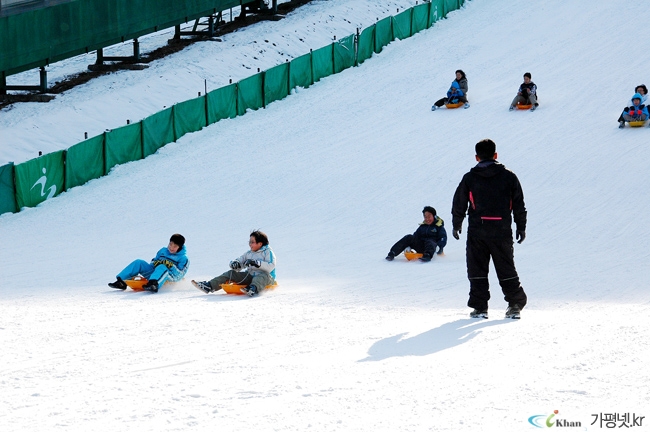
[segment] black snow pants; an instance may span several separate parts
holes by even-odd
[[[422,239],[411,234],[405,236],[392,246],[390,251],[396,256],[403,252],[408,246],[419,253],[427,254],[432,258],[438,244],[432,239]]]
[[[488,275],[490,258],[492,258],[499,282],[503,292],[505,300],[509,304],[517,304],[522,308],[527,304],[527,297],[520,283],[514,262],[514,246],[512,237],[500,238],[484,238],[468,235],[466,249],[467,269],[470,286],[468,306],[480,310],[488,310],[488,301],[490,297]]]

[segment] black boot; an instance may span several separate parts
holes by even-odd
[[[151,279],[142,287],[143,289],[144,290],[156,293],[158,292],[158,281],[154,279]]]
[[[108,284],[109,287],[122,290],[125,290],[127,287],[126,283],[119,277],[117,277],[116,281]]]

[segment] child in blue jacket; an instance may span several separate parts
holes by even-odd
[[[150,291],[155,293],[168,280],[175,282],[180,281],[185,275],[189,266],[189,261],[186,255],[185,238],[180,234],[175,234],[171,236],[168,246],[160,249],[154,258],[149,262],[139,259],[134,261],[130,264],[121,272],[116,276],[116,281],[108,284],[109,287],[123,290],[128,287],[124,281],[140,274],[149,280],[143,287],[144,290]]]
[[[461,70],[456,70],[456,79],[452,83],[446,97],[442,98],[435,102],[431,109],[434,111],[439,108],[448,103],[453,103],[464,102],[464,108],[469,108],[469,104],[467,99],[468,87],[468,82],[465,73]]]
[[[240,290],[251,297],[257,295],[268,286],[274,284],[276,275],[275,269],[276,265],[276,258],[272,250],[269,245],[267,234],[257,230],[250,233],[249,244],[250,250],[246,252],[238,258],[230,262],[230,270],[208,281],[191,281],[196,288],[207,294],[221,289],[221,285],[230,281],[236,284],[241,284],[245,286]]]
[[[426,206],[423,210],[424,221],[413,234],[406,235],[393,245],[385,259],[391,261],[408,247],[409,247],[423,254],[419,261],[430,262],[437,247],[438,249],[438,256],[442,254],[447,242],[447,234],[444,225],[444,221],[436,215],[436,210],[430,206]]]
[[[643,99],[642,95],[636,92],[632,98],[632,104],[630,107],[626,107],[622,115],[623,120],[619,122],[619,128],[624,128],[625,122],[638,121],[643,121],[648,118],[649,112],[647,107],[641,103]]]

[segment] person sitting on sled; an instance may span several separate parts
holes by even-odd
[[[221,284],[229,282],[246,285],[240,290],[251,297],[257,295],[266,287],[275,283],[275,275],[276,259],[274,253],[270,247],[268,238],[266,234],[258,230],[251,232],[249,242],[250,250],[238,258],[230,262],[230,270],[208,281],[198,282],[191,280],[192,284],[197,288],[207,294],[221,289]]]
[[[168,280],[175,282],[180,281],[185,275],[189,266],[189,261],[186,254],[185,239],[181,234],[173,234],[170,239],[168,246],[161,248],[153,259],[149,262],[139,259],[135,260],[116,276],[116,281],[108,284],[109,287],[123,290],[128,287],[124,281],[138,275],[148,279],[148,282],[141,288],[155,293]]]
[[[425,262],[430,262],[437,247],[438,249],[437,255],[443,254],[443,249],[446,245],[447,241],[447,234],[444,225],[444,221],[436,215],[436,210],[430,206],[426,206],[423,210],[424,220],[413,234],[406,235],[392,246],[385,260],[391,261],[408,247],[424,254],[419,260]]]
[[[648,108],[644,105],[642,103],[643,98],[641,94],[637,93],[632,97],[632,104],[630,107],[626,107],[622,115],[623,120],[619,122],[619,128],[624,128],[625,122],[638,121],[645,121],[648,117],[649,113]]]
[[[646,85],[642,84],[635,87],[635,94],[637,93],[641,95],[641,104],[643,104],[647,105],[648,91]],[[619,117],[618,121],[619,123],[624,121],[623,114],[633,103],[632,99],[630,99],[627,105],[624,109],[624,110]]]
[[[537,93],[536,95],[537,88],[534,82],[531,81],[532,75],[528,72],[526,72],[523,77],[524,77],[524,82],[520,86],[517,94],[511,103],[509,110],[511,111],[516,108],[517,104],[526,105],[532,105],[531,110],[532,112],[540,105],[537,101]]]
[[[447,93],[447,97],[442,98],[435,102],[435,103],[432,107],[432,112],[448,103],[457,103],[461,102],[464,103],[464,108],[469,108],[470,106],[467,99],[468,87],[468,82],[465,73],[461,70],[456,70],[456,79],[452,83],[450,88]]]

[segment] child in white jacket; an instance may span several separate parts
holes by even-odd
[[[192,284],[197,288],[205,293],[209,293],[217,291],[221,289],[221,284],[229,282],[245,285],[242,292],[252,297],[258,294],[267,286],[272,285],[275,281],[275,274],[276,258],[269,244],[268,238],[265,233],[258,231],[253,231],[250,235],[249,245],[251,249],[238,258],[230,262],[230,270],[214,278],[209,281],[199,282],[192,280]]]

